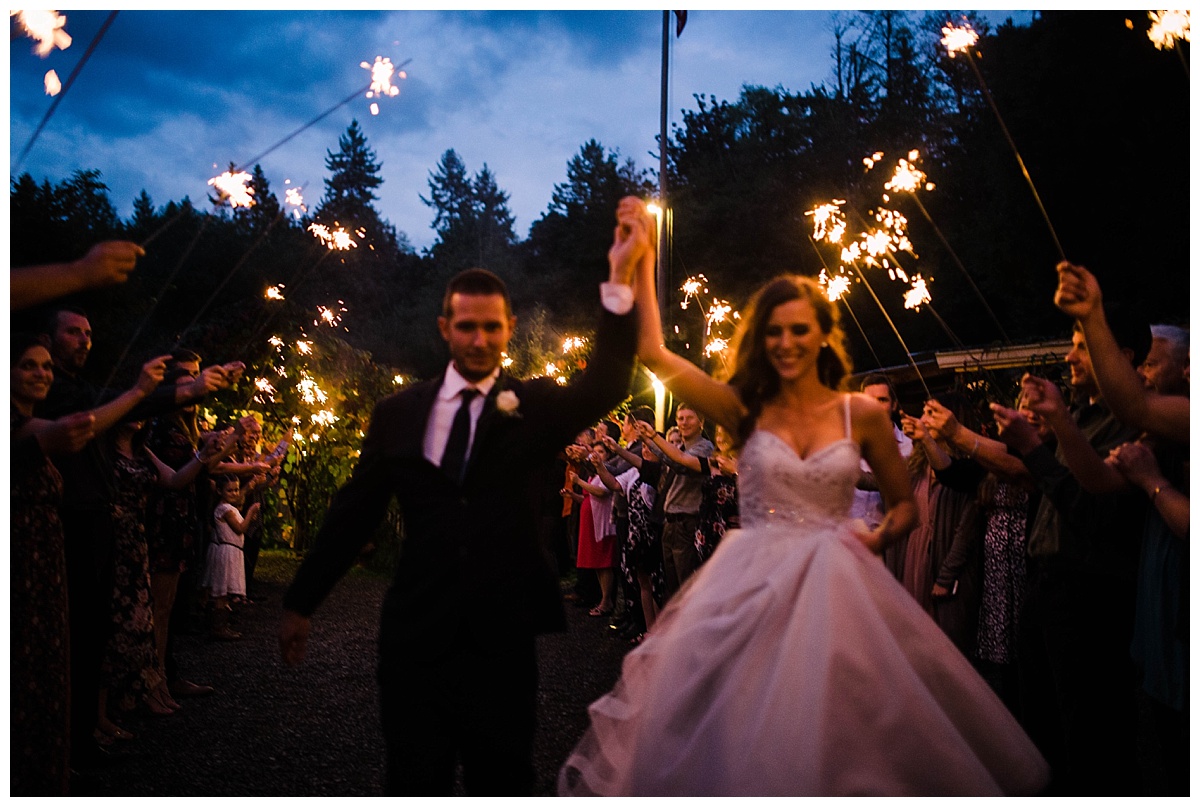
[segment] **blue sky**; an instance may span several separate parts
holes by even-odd
[[[567,161],[591,138],[652,168],[660,117],[661,11],[285,11],[121,11],[18,170],[59,182],[77,169],[99,168],[122,217],[143,187],[158,206],[188,196],[198,204],[206,203],[209,178],[262,152],[370,81],[360,62],[384,55],[397,64],[411,58],[399,97],[380,100],[380,115],[372,116],[365,96],[347,104],[260,161],[275,193],[282,198],[285,181],[305,187],[305,200],[315,206],[323,192],[324,160],[352,119],[358,119],[382,165],[378,209],[419,248],[432,244],[432,212],[418,197],[428,194],[427,178],[446,149],[455,149],[473,174],[486,163],[510,199],[519,238],[546,209],[555,183],[564,182]],[[676,122],[681,108],[695,108],[693,93],[734,100],[745,83],[802,91],[831,79],[831,11],[719,11],[691,10],[683,36],[673,40],[670,111]],[[42,59],[32,53],[32,41],[21,37],[10,43],[10,170],[53,100],[43,92],[43,74],[53,68],[64,82],[110,12],[63,11],[72,46]],[[988,11],[989,21],[1029,23],[1029,11]]]

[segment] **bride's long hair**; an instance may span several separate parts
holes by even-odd
[[[805,276],[786,274],[769,281],[756,292],[748,305],[732,343],[733,362],[726,381],[736,389],[748,410],[746,418],[739,424],[738,443],[744,442],[752,431],[764,404],[780,391],[780,378],[765,353],[765,330],[771,314],[779,305],[798,299],[807,300],[813,307],[825,342],[817,357],[817,370],[820,381],[831,389],[838,389],[852,368],[838,311],[828,299],[817,282]]]

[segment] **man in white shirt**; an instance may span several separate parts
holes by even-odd
[[[912,440],[902,432],[897,422],[899,415],[899,402],[890,380],[884,374],[870,374],[864,378],[860,387],[862,392],[875,400],[888,411],[901,456],[907,458],[912,454]],[[862,459],[860,478],[851,509],[851,518],[861,519],[869,529],[874,529],[882,522],[884,515],[883,502],[869,465]],[[898,580],[903,577],[903,564],[907,543],[905,536],[884,549],[883,558],[885,564]]]
[[[404,536],[395,579],[385,599],[381,623],[379,671],[382,719],[388,759],[387,794],[452,795],[457,762],[461,762],[467,795],[529,795],[533,785],[532,751],[537,687],[536,634],[566,628],[559,584],[537,539],[538,510],[558,452],[583,428],[613,409],[627,394],[633,377],[636,336],[632,284],[635,268],[653,249],[654,222],[639,200],[628,198],[619,206],[608,283],[601,284],[603,310],[588,367],[565,387],[545,377],[523,381],[505,376],[499,365],[515,324],[502,280],[483,269],[468,270],[451,280],[437,324],[452,358],[443,377],[415,385],[378,403],[351,479],[336,495],[315,544],[286,595],[279,640],[284,661],[293,665],[304,658],[311,615],[377,528],[394,495],[403,513]]]

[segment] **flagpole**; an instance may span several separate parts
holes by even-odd
[[[669,214],[667,179],[668,107],[668,82],[670,31],[670,10],[664,10],[662,28],[661,104],[660,109],[660,159],[659,182],[659,206],[662,210],[662,224],[659,241],[657,284],[657,293],[660,306],[660,316],[665,327],[667,323],[668,297],[667,288],[668,284]]]

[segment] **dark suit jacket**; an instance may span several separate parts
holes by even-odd
[[[522,382],[501,374],[485,401],[461,487],[423,457],[423,444],[427,420],[443,378],[423,382],[381,401],[375,408],[358,463],[348,483],[336,494],[312,550],[301,566],[283,602],[285,608],[309,616],[353,562],[382,519],[393,495],[401,505],[404,533],[396,575],[384,604],[381,644],[414,648],[428,659],[465,640],[481,648],[504,646],[508,639],[566,628],[558,582],[536,536],[541,493],[558,451],[582,429],[610,411],[627,396],[633,371],[636,334],[633,313],[619,317],[604,311],[589,365],[570,385],[564,387],[545,377]],[[496,396],[510,389],[520,401],[515,415],[496,410]]]

